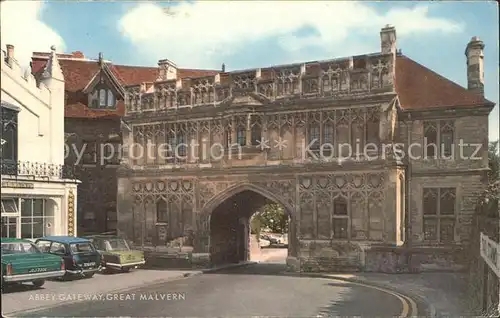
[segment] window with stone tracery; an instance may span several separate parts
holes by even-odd
[[[432,159],[443,158],[454,158],[454,121],[441,120],[439,121],[424,121],[424,158]]]
[[[327,92],[331,91],[331,84],[330,77],[327,75],[322,78],[322,90],[323,92]]]
[[[374,119],[369,119],[366,124],[366,143],[369,144],[373,144],[378,145],[379,143],[379,122],[377,119],[373,118]]]
[[[323,129],[323,143],[326,144],[331,144],[333,147],[334,143],[334,129],[333,125],[328,123],[329,124],[324,124]]]
[[[320,147],[320,128],[318,124],[314,123],[312,123],[309,128],[308,137],[308,144],[312,144],[310,147],[310,149],[318,150]]]
[[[424,240],[426,241],[442,243],[450,243],[454,242],[454,235],[456,215],[456,188],[423,188],[423,228]]]
[[[165,158],[167,162],[171,163],[175,162],[176,157],[177,145],[177,139],[174,132],[170,132],[167,136],[166,140],[167,144],[167,149],[166,158]]]
[[[231,127],[227,128],[226,128],[224,132],[224,136],[225,146],[226,148],[230,148],[232,144],[232,131]]]
[[[238,127],[237,132],[237,141],[238,145],[243,146],[247,145],[246,144],[246,129],[242,127]]]
[[[161,199],[156,203],[156,222],[159,223],[167,223],[168,221],[168,214],[167,203],[165,200]]]
[[[303,81],[303,93],[306,94],[317,93],[318,91],[318,86],[317,79],[308,79]]]
[[[177,149],[177,159],[181,160],[185,160],[187,155],[187,143],[185,134],[183,132],[179,132],[177,135],[177,143],[176,141]]]
[[[255,146],[259,145],[262,139],[262,129],[260,125],[261,124],[255,123],[251,128],[251,144]]]
[[[353,153],[349,138],[350,137],[349,130],[349,126],[348,124],[344,122],[345,123],[339,123],[336,128],[337,148],[337,153],[342,155],[342,157],[346,158],[350,156]]]
[[[365,128],[362,122],[359,120],[360,121],[356,121],[351,124],[351,141],[352,149],[353,153],[362,153],[364,148],[364,142]]]
[[[349,239],[349,233],[348,229],[349,221],[348,205],[347,200],[343,197],[336,197],[334,200],[332,215],[332,219],[333,239]]]

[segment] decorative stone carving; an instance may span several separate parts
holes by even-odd
[[[287,204],[289,207],[293,208],[295,204],[295,184],[294,180],[279,180],[275,181],[264,183],[266,184],[261,184],[262,188],[276,195],[276,197],[283,201],[283,203]],[[293,212],[292,210],[288,212]]]
[[[375,223],[382,218],[382,205],[384,198],[383,192],[385,187],[384,178],[384,173],[374,173],[344,174],[341,173],[337,174],[331,174],[307,176],[301,176],[297,179],[300,185],[299,189],[300,215],[300,230],[302,238],[316,238],[302,231],[310,231],[313,220],[312,216],[316,213],[317,217],[317,239],[330,239],[331,226],[330,223],[330,218],[332,211],[334,205],[332,199],[340,196],[346,198],[350,205],[352,222],[351,237],[354,239],[366,239],[368,235],[365,223],[367,216],[364,211],[369,211],[368,202],[368,197],[371,198],[372,209],[370,213],[372,213],[374,218]],[[374,235],[382,234],[374,232]]]

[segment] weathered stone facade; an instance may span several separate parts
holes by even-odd
[[[467,239],[473,206],[469,199],[484,186],[481,178],[487,168],[486,160],[446,159],[412,159],[397,157],[397,146],[407,154],[410,143],[423,143],[433,128],[445,152],[459,140],[483,145],[487,137],[487,117],[492,106],[486,102],[463,108],[443,107],[430,110],[405,107],[408,94],[397,82],[397,63],[408,63],[396,52],[394,28],[384,28],[381,33],[381,52],[363,56],[239,72],[221,73],[211,77],[180,79],[166,77],[155,82],[126,88],[126,121],[130,129],[124,130],[124,156],[118,174],[118,228],[121,234],[143,246],[161,245],[191,229],[195,232],[194,246],[195,252],[210,253],[214,262],[238,261],[245,258],[241,242],[248,242],[248,234],[242,238],[245,222],[265,199],[281,204],[290,217],[289,266],[291,270],[314,271],[363,270],[383,270],[373,263],[389,262],[390,272],[399,266],[408,267],[408,260],[396,256],[401,246],[424,255],[423,263],[436,263],[441,256],[456,250]],[[181,158],[160,144],[181,145]],[[348,143],[354,148],[353,154],[346,154],[340,145]],[[484,146],[477,155],[485,155]],[[158,156],[167,149],[168,156]],[[262,141],[270,142],[262,148]]]
[[[82,201],[78,208],[78,214],[79,233],[82,234],[95,232],[99,233],[116,230],[116,199],[117,183],[116,172],[119,166],[119,153],[112,158],[103,153],[114,145],[119,145],[121,142],[120,117],[94,120],[79,118],[65,118],[65,127],[67,138],[67,147],[68,155],[66,159],[67,164],[76,165],[75,170],[78,177],[82,182],[78,189],[78,194]],[[114,147],[115,152],[120,147]]]

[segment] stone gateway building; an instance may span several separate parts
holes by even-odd
[[[241,71],[219,72],[213,76],[180,78],[175,64],[167,60],[159,61],[160,78],[154,82],[125,88],[125,119],[128,128],[123,130],[123,158],[118,174],[118,231],[142,247],[161,246],[174,238],[187,237],[196,252],[209,254],[213,263],[233,262],[248,259],[249,217],[266,202],[274,202],[283,206],[290,219],[288,265],[291,270],[310,271],[368,270],[399,271],[409,268],[424,270],[430,266],[449,266],[458,263],[461,247],[468,242],[475,195],[485,187],[485,176],[488,169],[487,155],[488,115],[495,105],[483,97],[483,43],[477,38],[472,39],[466,50],[468,90],[437,74],[397,51],[395,27],[387,26],[380,31],[381,51],[366,55]]]

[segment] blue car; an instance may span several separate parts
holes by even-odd
[[[59,256],[64,260],[65,268],[65,274],[63,278],[76,277],[81,277],[90,278],[97,272],[101,270],[101,257],[99,253],[92,244],[90,240],[83,238],[68,236],[49,236],[36,239],[35,244],[43,253],[49,253]]]

